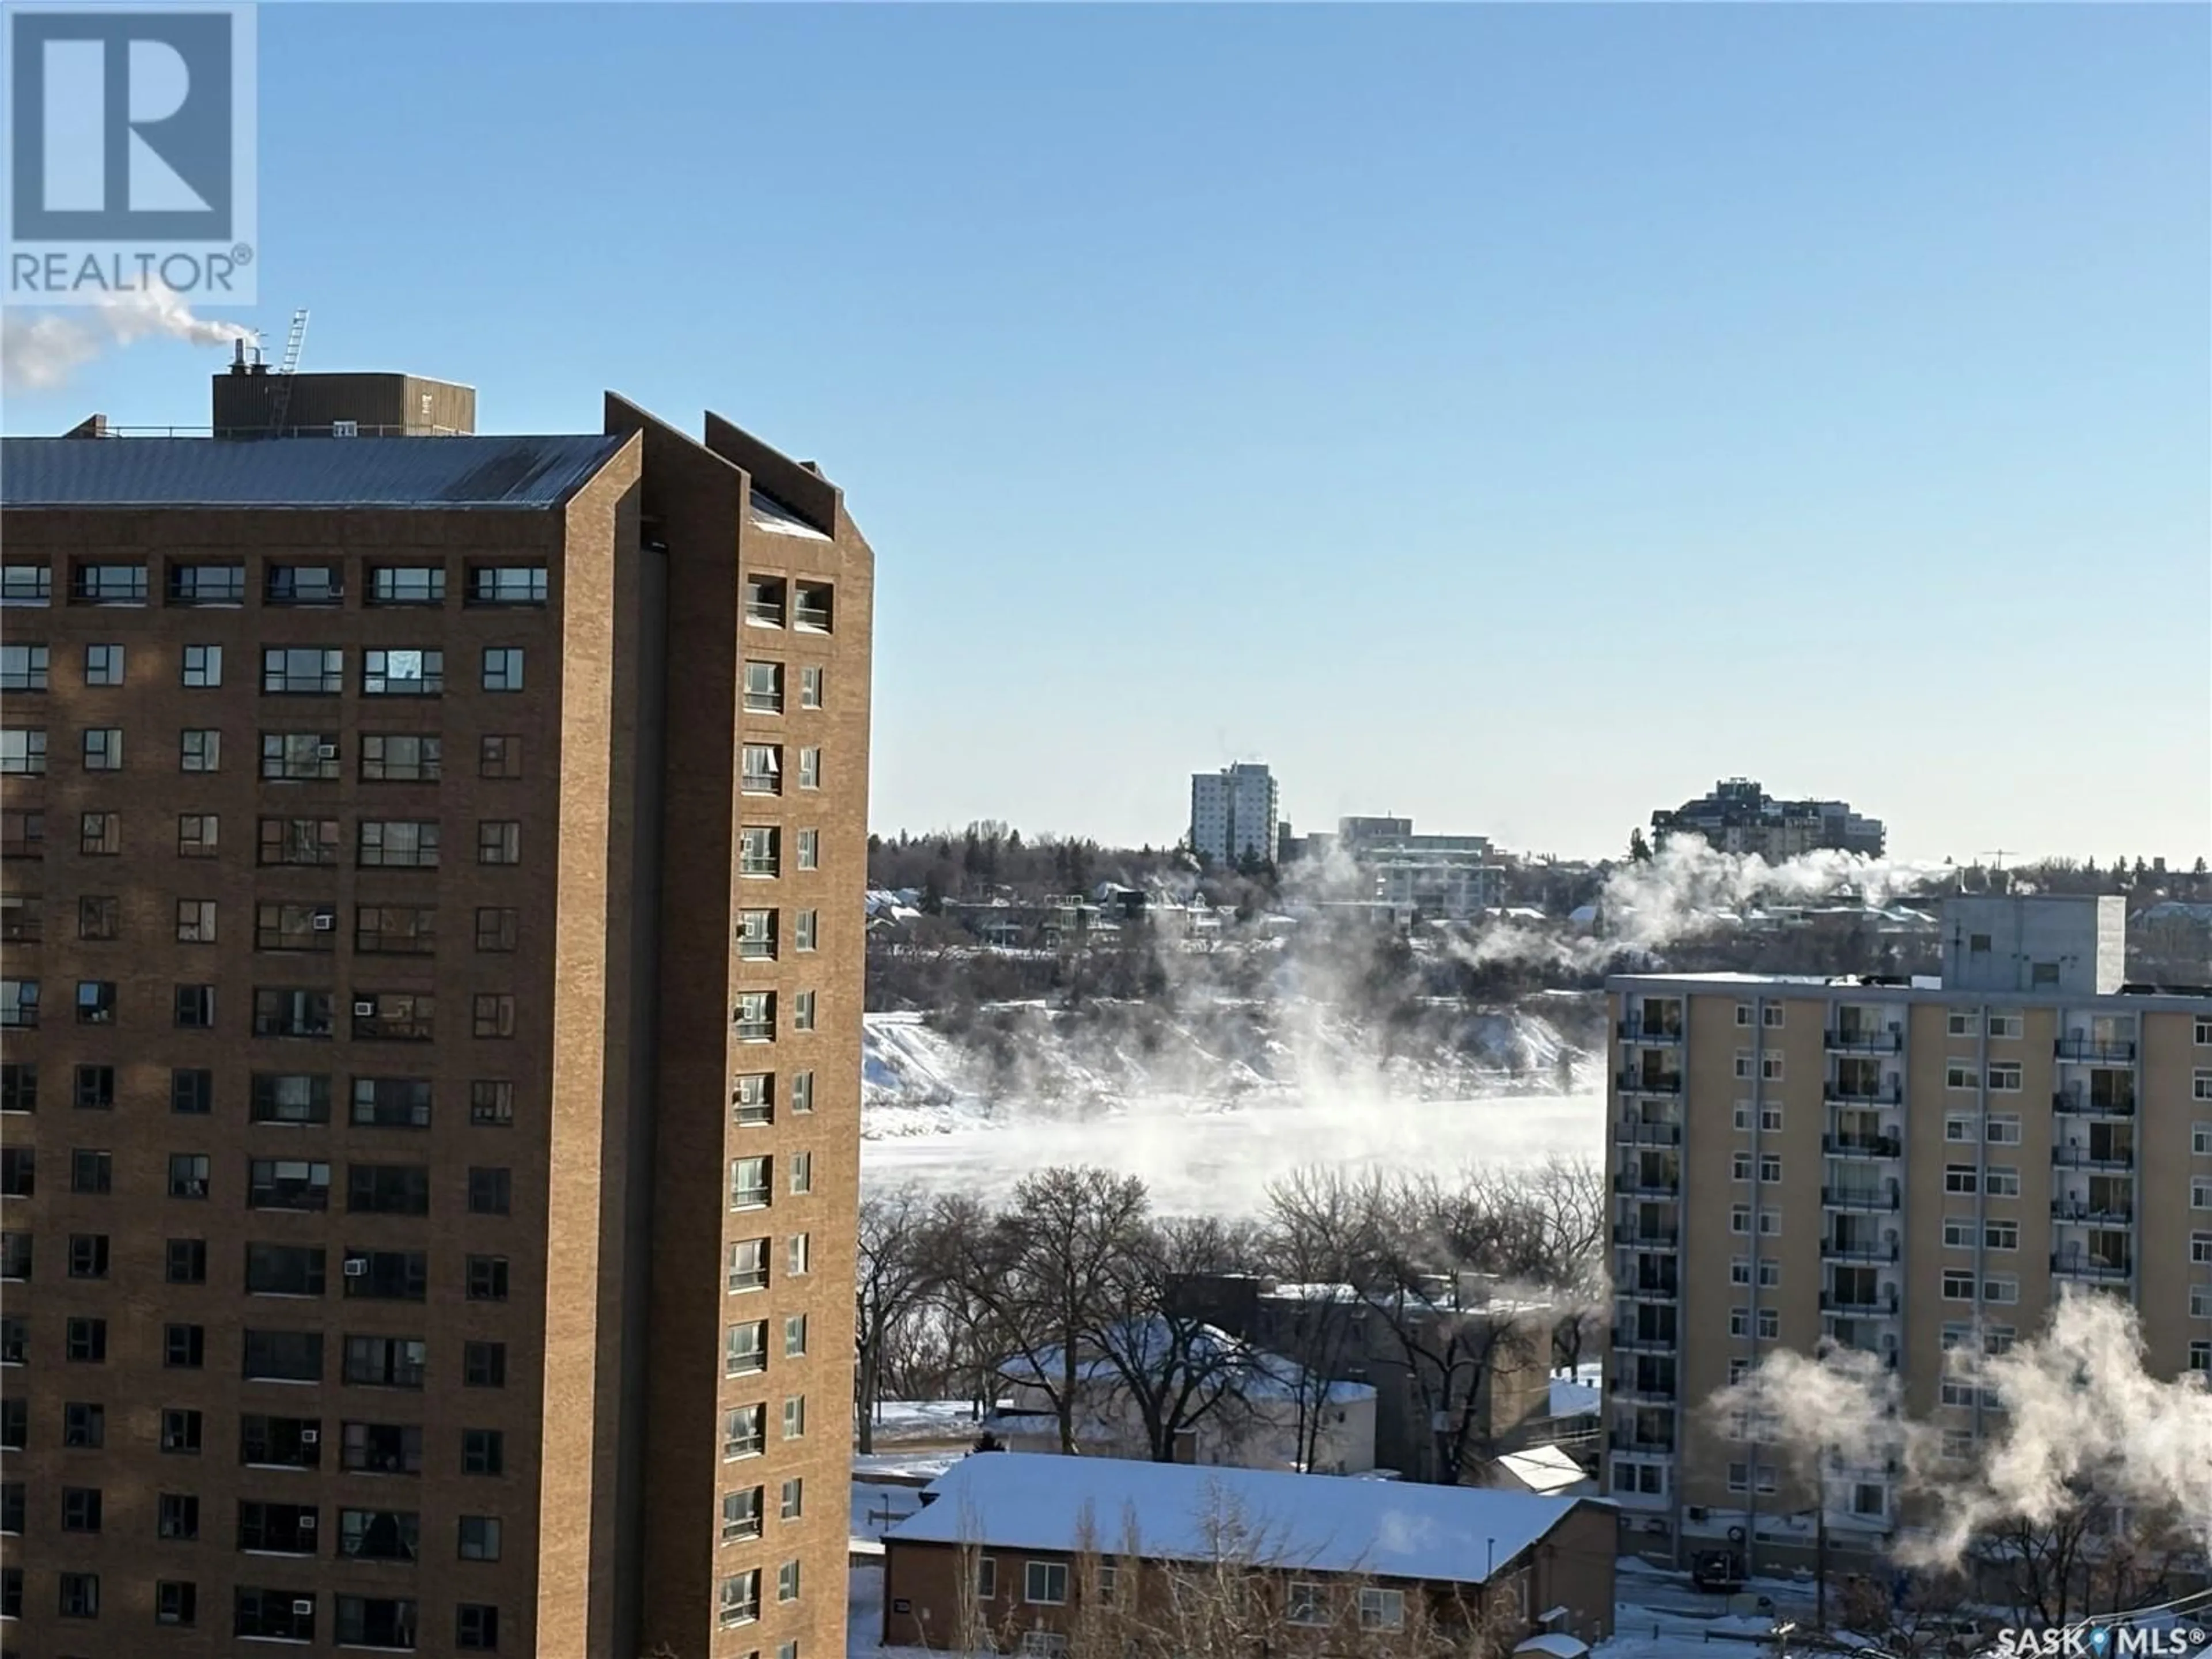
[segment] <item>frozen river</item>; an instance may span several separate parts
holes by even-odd
[[[971,1192],[988,1200],[1000,1198],[1028,1172],[1056,1164],[1094,1164],[1146,1179],[1158,1208],[1169,1213],[1251,1214],[1259,1209],[1269,1182],[1302,1164],[1449,1172],[1470,1164],[1507,1165],[1535,1162],[1554,1153],[1602,1161],[1603,1094],[1504,1095],[1463,1100],[1345,1099],[1294,1095],[1261,1097],[1230,1108],[1173,1097],[1145,1101],[1081,1121],[1034,1116],[957,1127],[947,1131],[863,1140],[863,1183],[872,1185],[912,1180],[934,1190]]]

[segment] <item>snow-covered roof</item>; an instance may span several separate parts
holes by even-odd
[[[1302,1390],[1314,1386],[1303,1368],[1288,1358],[1246,1344],[1213,1326],[1201,1326],[1179,1337],[1164,1319],[1154,1318],[1123,1326],[1115,1347],[1125,1356],[1145,1359],[1147,1367],[1185,1363],[1204,1372],[1235,1376],[1235,1390],[1249,1399],[1297,1397]],[[999,1367],[1000,1376],[1015,1383],[1032,1383],[1060,1375],[1060,1349],[1055,1345],[1038,1350],[1035,1356],[1010,1356]],[[1113,1383],[1119,1375],[1112,1361],[1099,1354],[1079,1358],[1075,1372],[1080,1381]],[[1369,1384],[1340,1381],[1327,1384],[1326,1396],[1309,1396],[1338,1404],[1375,1398],[1375,1389]]]
[[[1530,1492],[1547,1495],[1554,1494],[1590,1479],[1585,1470],[1568,1454],[1556,1446],[1540,1445],[1498,1457],[1499,1467]]]
[[[1590,1651],[1588,1644],[1570,1635],[1557,1632],[1540,1633],[1521,1642],[1513,1650],[1513,1653],[1548,1656],[1548,1659],[1581,1659]]]
[[[1554,1418],[1585,1415],[1595,1413],[1601,1408],[1601,1389],[1599,1386],[1571,1378],[1554,1377],[1550,1382],[1549,1414]]]
[[[1209,1562],[1228,1557],[1284,1569],[1479,1585],[1548,1534],[1585,1499],[1544,1498],[1510,1491],[1349,1480],[1325,1475],[1044,1454],[975,1453],[926,1488],[933,1501],[884,1534],[888,1542],[929,1542],[1076,1553],[1086,1546],[1156,1560]]]

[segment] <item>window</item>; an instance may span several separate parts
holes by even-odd
[[[373,1299],[420,1303],[427,1298],[428,1274],[427,1253],[420,1251],[349,1249],[344,1258],[343,1293],[348,1299],[368,1300]]]
[[[778,662],[750,660],[744,664],[743,707],[747,713],[780,714],[784,711],[783,665]]]
[[[800,870],[814,870],[819,867],[819,830],[802,829],[796,832],[796,867]]]
[[[788,1102],[791,1110],[796,1115],[809,1115],[814,1110],[814,1073],[810,1070],[793,1073],[789,1079]]]
[[[506,1346],[503,1342],[473,1340],[464,1343],[463,1386],[473,1388],[504,1388],[506,1374]]]
[[[255,946],[258,951],[332,951],[337,939],[335,908],[331,906],[301,903],[261,902],[256,908]]]
[[[459,1558],[463,1560],[495,1561],[501,1559],[501,1538],[500,1519],[489,1516],[461,1516],[459,1521]]]
[[[264,695],[336,695],[343,690],[343,652],[337,648],[264,647],[262,655],[262,690]]]
[[[319,1333],[247,1329],[244,1332],[242,1375],[246,1379],[290,1382],[320,1382],[322,1373],[322,1334]]]
[[[480,952],[512,952],[519,947],[519,911],[512,907],[479,907],[475,911],[475,949]]]
[[[1946,1061],[1946,1087],[1950,1090],[1972,1091],[1979,1088],[1979,1071],[1973,1060],[1954,1058]]]
[[[816,1028],[817,993],[811,990],[798,992],[793,1000],[793,1028],[794,1031],[813,1031]]]
[[[319,1466],[320,1419],[250,1414],[240,1418],[240,1462],[246,1466],[312,1468]],[[349,1460],[347,1468],[359,1467]]]
[[[524,652],[519,647],[485,647],[482,658],[482,689],[487,692],[519,692],[524,689]]]
[[[328,1039],[332,1034],[332,999],[330,992],[300,989],[257,988],[254,994],[253,1033],[256,1036]]]
[[[330,1116],[331,1080],[327,1075],[255,1073],[250,1082],[250,1120],[258,1123],[326,1124]]]
[[[327,1210],[331,1168],[327,1162],[289,1159],[256,1159],[249,1161],[248,1208],[317,1212]]]
[[[985,1556],[977,1560],[976,1592],[978,1599],[988,1601],[996,1598],[996,1561],[994,1558]]]
[[[509,1264],[507,1257],[490,1255],[470,1255],[465,1263],[465,1297],[470,1301],[504,1302],[508,1298]]]
[[[1996,1304],[2014,1304],[2019,1301],[2019,1288],[2017,1280],[2008,1277],[1985,1279],[1983,1286],[1983,1297],[1985,1302]]]
[[[337,819],[296,818],[263,818],[258,821],[258,862],[262,866],[328,866],[338,863],[341,827]]]
[[[748,825],[741,828],[739,872],[742,877],[772,878],[780,874],[780,831],[775,826]]]
[[[81,981],[76,983],[75,1002],[77,1024],[91,1025],[113,1024],[116,1018],[118,998],[116,983],[112,981]]]
[[[794,912],[793,942],[794,949],[800,952],[812,952],[817,948],[818,913],[811,908]]]
[[[747,794],[775,795],[781,793],[781,749],[777,745],[746,744],[741,750],[741,790]]]
[[[163,1493],[159,1495],[157,1509],[157,1536],[162,1539],[183,1541],[196,1540],[199,1534],[199,1505],[198,1497],[189,1494]]]
[[[1944,1191],[1955,1194],[1972,1194],[1978,1189],[1978,1171],[1975,1165],[1952,1164],[1945,1166]]]
[[[491,1080],[475,1080],[471,1083],[471,1123],[481,1127],[506,1127],[511,1124],[513,1117],[513,1085],[511,1082]]]
[[[413,1511],[352,1509],[340,1510],[338,1550],[341,1559],[414,1562],[419,1553],[419,1516]]]
[[[106,1194],[112,1190],[112,1156],[110,1152],[78,1149],[71,1152],[72,1172],[70,1191],[79,1194]]]
[[[125,647],[117,644],[88,644],[85,648],[83,682],[87,687],[120,687],[125,681]]]
[[[2017,1168],[2001,1166],[1990,1166],[1984,1172],[1984,1192],[1988,1196],[2018,1198],[2021,1194],[2021,1182]]]
[[[343,1381],[348,1384],[414,1389],[422,1388],[427,1345],[418,1339],[349,1335],[344,1338]]]
[[[2212,1210],[2212,1178],[2192,1176],[2191,1182],[2191,1207],[2195,1210]]]
[[[1987,1034],[1991,1039],[2016,1040],[2023,1036],[2024,1023],[2022,1015],[2017,1012],[1992,1012],[1987,1016]]]
[[[801,631],[828,633],[831,630],[833,606],[833,590],[829,585],[800,581],[793,585],[793,625]]]
[[[748,623],[766,627],[780,628],[782,624],[786,585],[782,579],[772,577],[752,577],[746,580],[744,586],[745,619]]]
[[[803,1438],[805,1431],[805,1400],[803,1395],[785,1397],[781,1409],[782,1437],[787,1441]]]
[[[19,692],[44,691],[49,689],[50,648],[44,645],[0,645],[0,691]]]
[[[758,1373],[765,1370],[767,1363],[767,1322],[762,1320],[732,1325],[726,1333],[726,1376],[732,1376]]]
[[[787,1522],[803,1518],[803,1479],[798,1476],[785,1480],[781,1484],[780,1497],[780,1520]]]
[[[353,1002],[352,1035],[356,1040],[429,1042],[434,1039],[434,998],[426,994],[384,993],[357,993]]]
[[[1942,1273],[1941,1291],[1943,1300],[1972,1302],[1975,1297],[1976,1279],[1974,1275],[1970,1270],[1946,1268]]]
[[[731,1167],[731,1209],[740,1210],[766,1207],[771,1200],[771,1159],[766,1156],[738,1158],[732,1161]]]
[[[219,846],[219,819],[215,814],[182,814],[178,817],[178,853],[179,857],[216,857]]]
[[[799,705],[802,708],[818,709],[824,706],[825,668],[819,665],[805,665],[800,669]]]
[[[800,1592],[800,1564],[796,1559],[781,1564],[778,1570],[778,1601],[789,1602],[798,1599]]]
[[[212,774],[220,770],[221,732],[211,729],[185,729],[180,733],[180,769],[185,773]]]
[[[719,1589],[718,1621],[723,1627],[755,1622],[760,1614],[760,1570],[755,1569],[721,1580]]]
[[[149,595],[146,565],[78,563],[72,571],[71,597],[74,603],[98,605],[144,605]]]
[[[822,769],[821,760],[822,752],[819,747],[804,747],[799,750],[798,786],[801,790],[816,790],[821,787]]]
[[[82,733],[83,769],[88,772],[116,771],[121,769],[123,763],[123,732],[118,728],[91,728]]]
[[[10,1315],[0,1317],[0,1365],[21,1365],[27,1363],[28,1335],[27,1321],[21,1316]],[[27,1235],[9,1235],[9,1237],[27,1237]],[[12,1278],[22,1276],[11,1273],[6,1276]]]
[[[741,1126],[764,1126],[773,1121],[773,1076],[769,1073],[743,1073],[733,1079],[732,1096],[733,1121]]]
[[[520,863],[520,823],[517,821],[487,821],[479,822],[477,838],[477,860],[481,865],[511,866]]]
[[[350,1645],[413,1650],[416,1645],[417,1626],[416,1604],[413,1600],[338,1595],[333,1597],[334,1641],[340,1646]]]
[[[104,1364],[106,1357],[106,1322],[101,1318],[73,1317],[66,1320],[64,1328],[64,1357],[69,1363],[88,1364]]]
[[[165,1280],[172,1284],[201,1284],[207,1281],[207,1251],[204,1239],[167,1239],[165,1247]]]
[[[721,1520],[720,1540],[725,1543],[741,1541],[759,1537],[763,1529],[764,1488],[754,1486],[723,1494],[721,1501]]]
[[[1397,1630],[1402,1626],[1404,1619],[1403,1592],[1395,1589],[1364,1588],[1358,1592],[1358,1623],[1363,1629]]]
[[[1976,1231],[1971,1218],[1960,1217],[1946,1217],[1942,1224],[1942,1244],[1947,1249],[1973,1249],[1976,1243]]]
[[[64,1532],[97,1533],[101,1530],[103,1504],[101,1489],[65,1486],[61,1489],[61,1528]]]
[[[181,684],[187,689],[216,689],[222,684],[222,647],[219,644],[185,645],[182,650],[180,670]]]
[[[321,1297],[325,1291],[325,1250],[319,1247],[251,1243],[246,1245],[246,1288],[248,1294],[292,1297]]]
[[[804,1357],[806,1350],[807,1316],[803,1314],[786,1316],[783,1330],[783,1358],[793,1358]]]
[[[433,1103],[433,1083],[428,1079],[356,1076],[352,1082],[350,1121],[359,1127],[426,1128],[430,1125]]]
[[[2191,1236],[2191,1261],[2193,1265],[2212,1265],[2212,1232],[2193,1231]]]
[[[197,1324],[167,1324],[164,1333],[164,1364],[170,1368],[200,1369],[204,1359],[204,1328]]]
[[[46,773],[47,735],[43,729],[7,728],[0,731],[0,775],[36,775]]]
[[[32,1062],[0,1062],[0,1113],[34,1113],[37,1106],[37,1066]],[[112,1105],[112,1068],[108,1068],[110,1081],[110,1102]]]
[[[2012,1220],[1987,1222],[1984,1231],[1984,1244],[1985,1249],[1994,1251],[2016,1251],[2019,1247],[2019,1223]]]
[[[213,1073],[206,1069],[173,1068],[171,1073],[170,1101],[172,1112],[179,1115],[208,1115],[212,1109],[213,1089]]]
[[[428,906],[357,906],[354,950],[358,954],[433,954],[435,945],[435,909]]]
[[[363,653],[362,689],[363,696],[437,696],[442,693],[443,657],[442,650],[414,648],[368,649]]]
[[[58,1575],[58,1613],[64,1618],[96,1619],[100,1611],[100,1579],[97,1574],[83,1572],[63,1572]]]
[[[793,1277],[805,1276],[811,1269],[811,1235],[802,1232],[791,1235],[787,1238],[787,1275]]]
[[[522,740],[519,735],[486,735],[480,739],[479,776],[489,779],[513,780],[522,776]]]
[[[428,1215],[429,1207],[429,1170],[425,1164],[372,1164],[355,1163],[349,1165],[348,1209],[349,1212],[414,1215]]]
[[[212,1029],[216,1023],[216,988],[210,984],[185,984],[173,987],[173,1023],[179,1029]]]
[[[1731,1179],[1737,1182],[1747,1182],[1751,1181],[1753,1166],[1752,1155],[1747,1152],[1737,1151],[1731,1155]]]
[[[43,606],[50,604],[52,574],[50,566],[25,563],[9,563],[0,568],[0,605],[16,606]]]
[[[364,820],[358,825],[357,862],[362,867],[437,868],[439,864],[440,828],[437,821],[385,821]]]
[[[1991,1092],[2019,1092],[2022,1086],[2022,1066],[2015,1061],[1991,1064],[1988,1070],[1988,1087]]]
[[[471,1167],[468,1172],[468,1209],[471,1213],[503,1216],[510,1213],[512,1200],[512,1172],[507,1168]]]
[[[471,1475],[498,1475],[503,1472],[503,1434],[498,1430],[465,1429],[463,1432],[462,1473]]]
[[[544,605],[548,599],[548,572],[544,566],[518,567],[473,566],[469,568],[467,603],[472,605]]]
[[[769,1242],[765,1237],[732,1242],[727,1250],[726,1288],[729,1292],[735,1293],[765,1288],[769,1282],[768,1249]]]
[[[210,1196],[211,1174],[210,1156],[199,1153],[171,1153],[168,1158],[168,1196],[204,1201]]]
[[[442,566],[379,567],[369,571],[368,603],[376,605],[441,605],[444,599],[446,571]]]
[[[8,809],[0,811],[0,858],[43,859],[44,854],[46,816],[43,811]]]
[[[1994,1145],[2019,1145],[2022,1143],[2021,1120],[2017,1115],[1990,1115],[1986,1123],[1986,1142]]]
[[[1751,1224],[1752,1211],[1748,1205],[1731,1206],[1729,1228],[1731,1234],[1748,1235],[1752,1231]]]
[[[102,1404],[67,1401],[63,1407],[63,1444],[65,1449],[96,1449],[105,1446],[105,1411]]]
[[[738,1040],[744,1042],[766,1042],[773,1040],[775,1033],[775,994],[771,992],[746,992],[738,994],[733,1012],[734,1033]]]
[[[766,1404],[761,1403],[737,1408],[728,1412],[725,1417],[723,1455],[727,1460],[761,1455],[765,1446]]]
[[[1971,1144],[1978,1139],[1976,1120],[1970,1115],[1953,1115],[1945,1118],[1944,1138],[1947,1142],[1954,1144]]]
[[[337,733],[316,732],[264,732],[261,734],[261,775],[264,780],[290,781],[336,781],[339,775],[339,740]]]
[[[360,777],[368,781],[434,782],[441,778],[442,740],[441,737],[413,734],[364,733],[361,738]]]
[[[498,1648],[499,1629],[499,1610],[495,1605],[461,1603],[456,1606],[456,1648],[464,1650],[495,1650]]]

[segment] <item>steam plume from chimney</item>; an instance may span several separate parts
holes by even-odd
[[[197,345],[218,345],[254,338],[254,331],[242,325],[198,317],[174,290],[158,285],[74,312],[29,313],[10,308],[0,312],[0,387],[13,391],[51,390],[66,385],[77,370],[112,346],[125,346],[144,338],[170,339]]]

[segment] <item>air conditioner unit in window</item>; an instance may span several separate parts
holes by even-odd
[[[353,1011],[356,1017],[360,1018],[374,1017],[377,1011],[377,1004],[373,1000],[356,1000],[353,1005]]]
[[[331,435],[334,438],[351,438],[359,436],[359,425],[356,420],[333,420],[331,429]]]
[[[369,1270],[370,1263],[366,1257],[349,1257],[344,1260],[343,1272],[347,1278],[366,1276]]]
[[[334,912],[319,911],[314,914],[312,919],[313,931],[323,932],[334,930],[337,918]]]
[[[291,1604],[293,1614],[301,1617],[311,1617],[314,1610],[314,1602],[312,1598],[295,1599]]]
[[[315,1529],[317,1518],[311,1511],[299,1517],[297,1524],[301,1531],[311,1531]]]
[[[325,761],[336,761],[339,757],[339,748],[336,743],[318,744],[317,750],[318,759]]]
[[[304,1445],[319,1443],[319,1429],[307,1427],[300,1431],[300,1442]]]

